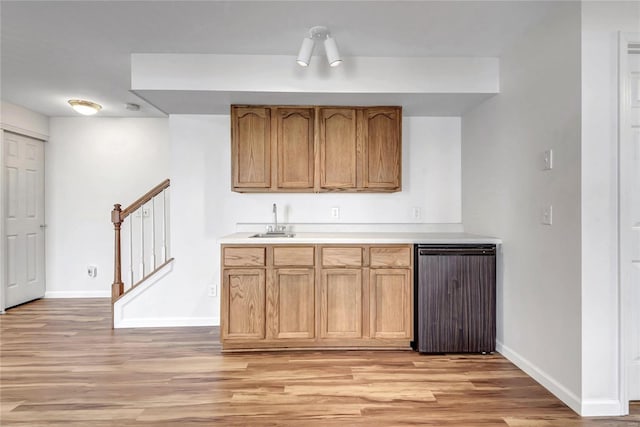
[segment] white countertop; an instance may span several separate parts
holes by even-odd
[[[278,237],[256,238],[249,237],[256,232],[238,232],[218,238],[218,243],[223,244],[342,244],[354,243],[359,244],[481,244],[498,244],[502,242],[498,238],[459,232],[330,232],[296,232],[294,237]]]

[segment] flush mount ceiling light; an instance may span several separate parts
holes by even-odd
[[[335,67],[341,64],[342,62],[335,39],[331,37],[329,30],[323,26],[315,26],[310,29],[308,37],[304,38],[296,60],[299,65],[305,67],[309,65],[312,54],[316,41],[321,40],[324,42],[325,50],[328,62],[331,67]]]
[[[85,115],[91,115],[95,114],[102,109],[102,106],[96,103],[90,101],[75,99],[73,99],[68,101],[72,108],[79,113]]]

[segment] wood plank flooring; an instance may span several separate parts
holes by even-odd
[[[203,327],[114,330],[110,328],[110,305],[107,299],[37,300],[10,310],[0,317],[1,344],[0,377],[0,425],[5,426],[289,426],[502,426],[521,427],[578,426],[625,427],[640,426],[640,405],[633,405],[631,416],[616,418],[580,418],[547,391],[501,356],[459,355],[427,356],[408,351],[324,351],[236,354],[221,354],[217,327]]]

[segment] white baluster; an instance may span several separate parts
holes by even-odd
[[[163,195],[163,213],[162,236],[162,254],[163,262],[166,262],[168,257],[167,238],[168,233],[167,214],[167,190],[169,189],[164,189],[162,193]]]
[[[133,254],[133,217],[129,221],[129,287],[133,286],[134,282],[134,277]]]
[[[140,245],[140,281],[145,277],[144,260],[144,206],[140,206],[142,207],[138,208],[140,216],[140,240],[141,238]]]
[[[154,196],[151,200],[151,209],[150,213],[151,221],[151,246],[150,253],[151,251],[150,260],[150,265],[153,266],[151,270],[155,270],[156,266],[155,243],[155,201],[156,197]]]

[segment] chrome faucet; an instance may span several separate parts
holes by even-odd
[[[277,207],[276,203],[273,203],[273,210],[272,208],[274,221],[273,230],[274,232],[278,232],[280,230],[278,230],[277,211]]]
[[[286,230],[286,227],[281,225],[280,226],[278,225],[277,214],[277,207],[276,203],[274,203],[272,208],[273,218],[273,224],[267,226],[267,234],[284,234]]]

